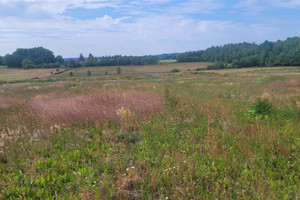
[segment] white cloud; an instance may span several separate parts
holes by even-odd
[[[44,12],[42,13],[47,13],[53,15],[62,14],[68,9],[82,8],[89,9],[94,9],[107,7],[118,8],[124,5],[123,0],[115,0],[111,1],[107,0],[67,0],[69,1],[61,0],[0,0],[0,11],[3,11],[0,15],[4,16],[6,14],[9,16],[14,13],[18,15],[23,15],[27,13],[34,14]]]
[[[300,0],[284,0],[286,1],[280,0],[275,0],[271,2],[273,3],[272,4],[275,6],[286,8],[295,9],[300,7]]]
[[[178,6],[170,8],[172,9],[174,13],[190,14],[199,13],[205,13],[207,14],[222,7],[220,3],[215,1],[216,0],[190,0],[182,2],[179,6]]]
[[[148,4],[161,4],[168,3],[173,1],[175,0],[141,0],[139,1],[132,1],[129,3],[134,4],[141,4],[139,5]]]
[[[237,10],[239,9],[246,13],[247,14],[254,15],[258,15],[256,14],[260,13],[265,10],[268,6],[267,4],[268,0],[262,1],[264,2],[257,0],[241,0],[243,1],[239,1],[233,8]]]
[[[0,55],[13,52],[17,48],[27,48],[37,46],[42,46],[66,57],[75,56],[82,52],[86,55],[91,52],[96,56],[121,54],[125,55],[138,55],[195,50],[225,43],[246,41],[253,42],[263,41],[284,32],[280,29],[273,28],[276,23],[263,24],[266,22],[256,23],[244,23],[215,17],[214,12],[218,11],[225,6],[216,0],[143,0],[139,1],[111,0],[27,0],[0,0]],[[104,7],[111,7],[119,14],[104,13],[91,19],[85,20],[78,18],[76,19],[66,15],[66,11],[72,12],[74,8],[95,9]],[[258,10],[263,9],[266,3],[256,0],[247,0],[235,5],[234,9],[254,9]],[[293,1],[289,1],[288,5],[298,5]],[[282,5],[283,1],[278,0],[276,6]],[[202,15],[197,18],[193,15]],[[290,30],[289,34],[296,33]]]
[[[246,11],[246,14],[251,14],[255,15],[258,13],[260,13],[266,10],[269,10],[275,7],[283,8],[288,9],[296,9],[300,7],[300,0],[267,0],[263,1],[257,0],[241,0],[235,5],[234,6],[235,9],[241,9],[244,11]]]

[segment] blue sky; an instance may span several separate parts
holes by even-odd
[[[144,55],[177,52],[204,49],[213,45],[242,42],[251,42],[260,43],[266,40],[274,41],[287,39],[287,37],[300,36],[300,0],[229,0],[225,1],[217,0],[94,0],[0,0],[0,55],[11,53],[18,48],[28,48],[40,46],[50,49],[56,54],[65,57],[77,57],[81,52],[86,56],[91,52],[94,56],[119,55]]]

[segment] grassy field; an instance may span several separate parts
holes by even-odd
[[[167,60],[160,60],[159,63],[162,64],[170,64],[175,63],[178,61],[175,59],[171,59]]]
[[[211,71],[194,71],[198,68],[205,67],[209,63],[190,63],[184,64],[174,63],[154,66],[135,66],[121,67],[122,74],[116,74],[118,67],[77,68],[57,74],[50,74],[56,70],[0,70],[0,149],[0,199],[300,199],[300,178],[300,67],[252,68]],[[171,73],[171,69],[180,69],[179,73]]]
[[[45,78],[50,76],[52,74],[50,73],[55,71],[55,69],[34,69],[30,70],[18,69],[8,69],[5,67],[0,67],[0,81],[12,81],[12,82],[22,80],[38,78]]]
[[[70,70],[60,69],[59,71],[62,73],[56,73],[56,69],[34,69],[30,70],[16,69],[8,69],[4,66],[0,68],[0,80],[10,82],[27,82],[33,79],[38,79],[42,80],[51,79],[57,80],[55,79],[65,80],[65,78],[86,78],[87,74],[87,71],[91,71],[91,77],[103,78],[107,71],[107,75],[116,75],[117,70],[118,66],[100,67],[93,67],[77,68]],[[211,63],[186,63],[182,64],[178,63],[167,63],[169,64],[157,65],[130,66],[122,66],[121,69],[123,75],[145,75],[170,72],[173,69],[180,68],[181,72],[182,71],[194,70],[198,68],[204,68]],[[70,72],[73,72],[73,77],[70,77]]]

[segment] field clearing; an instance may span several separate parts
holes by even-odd
[[[35,78],[43,80],[48,79],[63,79],[70,77],[69,74],[72,71],[74,78],[82,78],[87,76],[87,71],[91,71],[91,77],[97,77],[101,76],[104,77],[107,71],[108,75],[115,76],[118,66],[91,67],[77,68],[71,70],[59,69],[64,72],[57,74],[50,74],[55,73],[56,69],[32,69],[28,70],[12,69],[8,69],[4,66],[0,66],[0,80],[5,81],[15,81],[30,80]],[[195,62],[197,63],[172,63],[157,65],[131,66],[121,66],[122,75],[154,75],[159,76],[163,73],[167,73],[174,69],[179,69],[181,73],[189,71],[194,71],[199,68],[204,68],[212,63]],[[232,69],[216,70],[205,70],[205,72],[210,72],[217,73],[221,75],[232,75],[247,76],[274,75],[291,75],[300,73],[300,67],[273,67],[263,68],[253,67],[251,68]]]
[[[169,72],[173,69],[177,68],[181,70],[182,71],[192,70],[196,70],[198,68],[203,68],[210,64],[211,63],[206,63],[200,62],[198,63],[173,63],[169,64],[153,65],[131,66],[120,66],[121,70],[123,75],[137,75],[152,74],[165,73]],[[104,76],[106,71],[110,75],[116,75],[117,69],[119,66],[106,66],[108,67],[102,66],[104,67],[91,67],[81,68],[70,70],[74,73],[74,77],[79,77],[86,76],[88,70],[92,71],[91,72],[92,76]],[[60,77],[64,77],[69,76],[68,72],[63,74],[57,75],[55,76]]]
[[[50,75],[51,70],[0,70],[0,75],[5,80],[20,80],[16,83],[0,84],[0,199],[176,199],[300,199],[300,150],[300,67],[252,68],[202,71],[194,71],[198,68],[204,67],[209,63],[175,63],[150,66],[121,66],[122,74],[116,74],[118,67],[102,67],[78,68],[56,75]],[[170,73],[175,68],[181,71],[177,73]],[[37,76],[41,78],[34,80],[26,80]],[[92,76],[86,75],[89,69]],[[110,75],[104,75],[107,70]],[[72,71],[73,77],[68,75]]]
[[[172,59],[168,60],[161,60],[160,59],[159,64],[168,64],[175,63],[178,61],[175,59]]]
[[[27,79],[31,79],[36,77],[43,78],[49,77],[52,74],[50,73],[55,71],[55,69],[32,69],[28,70],[18,69],[9,69],[3,68],[1,69],[0,70],[0,80],[7,81],[23,80]]]
[[[7,81],[21,80],[37,78],[41,79],[54,78],[64,78],[69,77],[69,73],[72,71],[75,77],[82,77],[86,76],[88,70],[90,70],[92,74],[91,76],[104,76],[106,71],[110,75],[115,75],[117,70],[118,66],[104,66],[102,67],[91,67],[77,68],[58,74],[53,75],[51,72],[55,73],[56,69],[32,69],[28,70],[12,69],[7,69],[3,67],[0,74],[0,80]],[[121,66],[122,74],[128,75],[139,74],[165,73],[170,71],[175,68],[179,68],[182,71],[190,70],[194,70],[198,68],[204,68],[211,63],[205,63],[199,62],[201,63],[176,63],[156,65],[132,66]],[[64,69],[60,69],[61,71],[65,71]]]

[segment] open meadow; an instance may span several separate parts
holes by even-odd
[[[0,67],[0,199],[300,199],[300,67],[283,67],[251,68],[197,71],[210,63],[168,63],[168,64],[148,66],[121,66],[121,73],[117,74],[117,67],[94,67],[70,69],[49,69],[13,70]]]

